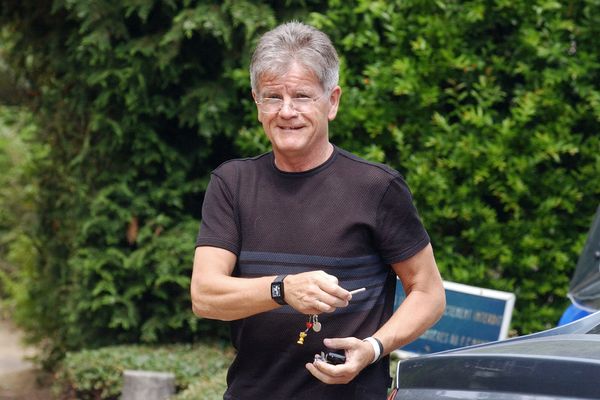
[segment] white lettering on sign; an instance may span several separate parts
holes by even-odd
[[[428,340],[432,342],[443,344],[449,344],[456,347],[460,347],[467,346],[484,343],[487,341],[469,336],[455,334],[451,334],[447,332],[434,329],[429,329],[422,335],[420,339]]]
[[[450,305],[447,305],[444,316],[457,319],[464,320],[471,320],[483,324],[487,325],[500,326],[502,325],[502,315],[495,314],[481,311],[474,311],[474,310],[462,307]]]
[[[502,322],[502,316],[500,315],[484,312],[480,311],[476,311],[473,316],[473,320],[487,325],[501,326]]]
[[[472,317],[472,310],[462,307],[455,306],[451,305],[447,305],[444,315],[453,318],[466,320],[470,320]]]

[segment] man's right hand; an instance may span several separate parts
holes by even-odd
[[[231,321],[273,310],[280,306],[271,297],[270,286],[275,276],[265,276],[254,278],[243,278],[231,276],[235,266],[237,258],[235,254],[225,249],[207,246],[198,246],[195,252],[193,273],[190,287],[193,311],[199,317]],[[352,296],[348,291],[339,286],[337,278],[322,271],[313,271],[292,275],[287,275],[284,280],[284,299],[291,307],[304,314],[320,314],[324,312],[332,312],[341,307],[346,307]]]
[[[348,291],[338,285],[338,280],[335,276],[328,274],[323,271],[312,271],[287,276],[284,281],[285,301],[292,307],[301,313],[306,314],[317,314],[334,312],[338,308],[346,307],[352,296]]]

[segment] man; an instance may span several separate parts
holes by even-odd
[[[250,66],[252,94],[258,109],[258,117],[272,145],[272,152],[251,158],[226,162],[214,171],[204,200],[201,229],[198,236],[191,287],[193,310],[200,317],[232,321],[232,340],[238,354],[228,373],[228,388],[223,399],[384,399],[390,382],[388,353],[415,339],[440,317],[445,306],[444,291],[428,236],[419,219],[406,184],[397,172],[383,165],[368,162],[330,144],[327,124],[336,117],[341,94],[338,79],[339,61],[335,50],[326,34],[306,25],[292,21],[280,26],[261,37]],[[393,306],[396,276],[400,278],[407,296],[401,307],[393,314]],[[335,366],[316,356],[330,348],[347,357],[344,363]],[[365,287],[364,291],[351,294],[353,290]]]

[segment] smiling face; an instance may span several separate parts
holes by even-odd
[[[341,90],[337,85],[330,93],[326,93],[314,73],[294,62],[287,72],[280,76],[266,76],[259,80],[258,93],[252,93],[256,101],[265,98],[278,98],[283,100],[285,104],[278,113],[265,113],[258,110],[258,119],[262,123],[264,130],[272,145],[277,167],[285,171],[304,171],[315,167],[325,162],[330,155],[332,150],[328,136],[328,123],[336,117]],[[317,100],[312,104],[307,112],[299,113],[292,107],[290,99],[299,97],[309,97]]]

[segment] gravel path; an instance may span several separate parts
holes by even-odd
[[[0,318],[0,400],[49,400],[53,399],[50,390],[39,386],[38,381],[39,372],[32,363],[26,359],[35,354],[33,349],[25,347],[21,341],[22,335],[10,321]]]

